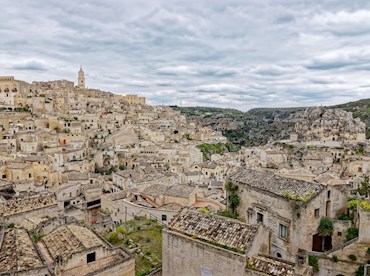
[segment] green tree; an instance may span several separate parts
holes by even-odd
[[[236,213],[236,210],[240,203],[240,198],[238,194],[237,193],[239,187],[237,185],[230,181],[229,180],[225,186],[225,187],[227,191],[228,206],[230,210],[231,208],[232,213]]]
[[[232,211],[232,213],[235,213],[236,209],[239,205],[240,203],[240,199],[238,194],[234,193],[233,193],[229,195],[229,205]]]
[[[367,197],[368,196],[370,191],[369,179],[368,175],[367,177],[366,175],[361,183],[361,187],[358,188],[358,193],[359,191],[360,195],[362,195]]]

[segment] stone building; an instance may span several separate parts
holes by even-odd
[[[243,169],[230,176],[230,180],[234,183],[239,186],[240,202],[239,210],[247,222],[253,224],[262,224],[268,227],[271,231],[271,244],[270,255],[295,262],[297,257],[298,252],[303,250],[308,251],[322,251],[329,250],[343,238],[336,233],[326,237],[319,235],[318,228],[321,218],[326,217],[333,219],[337,217],[343,210],[346,206],[347,199],[346,192],[339,187],[335,186],[326,186],[318,183],[286,178],[267,171],[259,171]]]
[[[127,103],[130,104],[145,105],[146,103],[146,98],[144,97],[139,96],[130,94],[123,96],[123,100]]]
[[[23,225],[23,220],[31,217],[34,218],[41,218],[47,216],[53,217],[58,215],[58,208],[56,199],[54,195],[40,195],[36,196],[10,199],[0,204],[0,223],[7,224],[14,223],[18,225]]]
[[[123,222],[134,219],[137,216],[144,217],[162,222],[163,224],[167,224],[180,210],[182,206],[172,203],[161,205],[157,204],[148,197],[142,194],[135,193],[129,194],[125,191],[121,191],[115,193],[109,194],[102,196],[101,201],[101,209],[109,212],[113,222],[117,225]]]
[[[249,225],[236,220],[218,216],[200,213],[184,209],[181,213],[172,220],[168,228],[163,230],[162,234],[163,240],[162,244],[163,264],[162,271],[164,276],[170,276],[174,275],[181,276],[195,275],[208,276],[241,275],[239,276],[260,275],[310,275],[306,273],[295,274],[298,270],[293,263],[285,262],[262,254],[268,254],[269,248],[269,232],[267,228],[262,225]]]
[[[60,226],[47,235],[37,244],[38,248],[46,262],[49,268],[52,268],[56,275],[105,275],[134,276],[134,270],[135,261],[131,254],[122,248],[113,248],[103,239],[89,229],[73,223]]]

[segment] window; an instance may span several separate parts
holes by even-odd
[[[330,194],[331,196],[330,189],[327,193],[327,198],[330,199]]]
[[[87,254],[87,263],[90,263],[95,261],[96,259],[96,253],[94,252]]]
[[[338,232],[337,235],[339,237],[343,236],[342,235],[342,232]]]
[[[162,215],[162,221],[167,221],[167,215]]]
[[[263,219],[264,215],[260,213],[257,213],[257,223],[263,223]]]
[[[279,225],[279,237],[285,239],[287,239],[288,235],[288,230],[287,226],[280,224]]]
[[[316,218],[318,218],[320,214],[319,215],[319,210],[321,209],[317,208],[319,209],[315,209],[314,214]]]

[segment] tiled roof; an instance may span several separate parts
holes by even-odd
[[[253,257],[248,260],[248,266],[257,271],[262,272],[268,275],[281,276],[291,276],[295,275],[294,272],[294,265],[287,262],[280,261],[273,258],[262,256],[255,256],[257,257]]]
[[[84,227],[73,224],[68,225],[64,225],[56,229],[49,234],[43,238],[43,242],[47,248],[51,256],[55,261],[57,257],[64,259],[68,259],[73,253],[79,252],[92,247],[104,245],[104,242],[98,237],[90,230]]]
[[[4,234],[3,241],[1,245],[0,256],[0,273],[5,272],[17,271],[21,271],[36,268],[44,266],[43,265],[39,256],[29,236],[25,230],[21,229],[11,228],[13,229],[7,229]]]
[[[197,188],[195,187],[179,184],[178,185],[174,185],[168,188],[164,193],[164,195],[168,196],[179,197],[189,197],[192,192]]]
[[[227,246],[231,248],[243,251],[248,250],[252,244],[258,230],[258,226],[250,225],[234,220],[214,215],[201,213],[185,209],[173,219],[169,226],[170,230],[178,232],[185,235],[193,237],[194,236],[208,242],[219,245]]]
[[[57,203],[55,197],[56,196],[36,196],[38,197],[33,197],[19,198],[11,199],[3,203],[0,203],[0,215],[5,216],[13,215],[18,213],[32,211],[36,209],[43,208],[50,206],[56,205]]]
[[[190,187],[192,186],[178,184],[170,186],[165,185],[161,184],[154,184],[150,186],[143,190],[142,194],[150,196],[157,197],[161,195],[177,197],[189,197],[190,194],[194,191],[195,187]]]
[[[265,171],[259,171],[247,169],[240,169],[236,174],[231,175],[230,180],[237,184],[247,185],[276,195],[284,197],[288,194],[291,196],[297,196],[301,198],[311,198],[323,190],[325,186],[321,184],[313,182],[310,182],[279,176],[271,172]]]
[[[164,193],[169,187],[169,186],[161,184],[154,184],[148,187],[143,190],[142,194],[149,196],[157,197],[164,194]]]

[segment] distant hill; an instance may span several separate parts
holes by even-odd
[[[182,107],[174,106],[173,108],[180,111],[191,120],[220,131],[233,143],[240,146],[255,146],[265,144],[270,140],[276,140],[287,139],[294,128],[295,122],[293,118],[308,107],[278,108],[258,108],[252,109],[247,112],[243,112],[235,109],[228,109],[208,107]],[[340,108],[353,113],[354,118],[359,118],[368,125],[366,133],[368,139],[370,136],[370,98],[357,101],[333,106],[329,106],[326,108]]]
[[[352,112],[354,118],[359,118],[364,122],[366,123],[368,130],[367,129],[368,138],[370,135],[370,130],[369,132],[370,126],[370,99],[363,99],[355,102],[351,102],[344,104],[333,106],[336,107],[341,108],[349,112]]]

